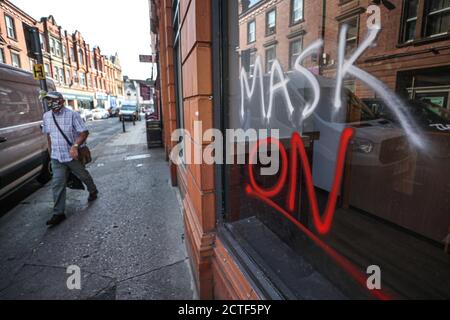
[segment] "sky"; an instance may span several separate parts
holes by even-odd
[[[110,56],[118,52],[124,74],[134,79],[147,79],[151,77],[152,71],[152,65],[147,63],[139,63],[139,54],[151,54],[149,8],[149,0],[130,0],[126,1],[114,0],[78,0],[74,1],[64,0],[9,0],[15,5],[37,20],[53,15],[58,25],[72,34],[76,30],[80,31],[86,42],[90,44],[91,48],[96,45],[100,47],[102,54]]]

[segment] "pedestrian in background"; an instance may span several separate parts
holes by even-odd
[[[85,164],[80,158],[80,148],[85,148],[89,132],[86,127],[79,114],[65,107],[65,100],[61,93],[55,92],[50,92],[43,97],[50,110],[44,114],[43,121],[43,132],[47,134],[53,174],[52,184],[54,203],[53,216],[47,223],[48,226],[56,226],[66,219],[65,211],[66,203],[66,194],[67,180],[70,172],[72,173],[87,186],[89,193],[88,201],[91,202],[97,199],[98,195],[98,190],[90,174],[85,168]]]

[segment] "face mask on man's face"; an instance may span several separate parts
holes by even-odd
[[[55,112],[59,112],[61,110],[61,106],[58,101],[50,101],[52,102],[48,102],[48,106],[51,110]]]

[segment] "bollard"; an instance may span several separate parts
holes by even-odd
[[[136,126],[136,117],[133,116],[133,125]]]
[[[123,133],[126,133],[125,120],[125,119],[126,118],[122,117],[123,131]]]

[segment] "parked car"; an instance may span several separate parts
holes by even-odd
[[[85,109],[80,109],[75,111],[78,113],[79,113],[83,121],[86,122],[90,120],[93,120],[93,115],[92,111]],[[68,105],[64,107],[70,110],[74,111],[74,109],[73,107]]]
[[[119,115],[120,117],[120,121],[126,120],[135,121],[141,121],[141,117],[138,106],[136,105],[129,104],[125,104],[121,107]]]
[[[409,109],[408,112],[414,120],[418,126],[426,132],[445,132],[450,133],[450,124],[449,111],[446,109],[434,104],[427,100],[419,99],[413,100],[407,101],[406,105]],[[393,122],[398,123],[397,119],[387,107],[383,101],[379,99],[364,99],[363,102],[375,113]]]
[[[46,183],[51,177],[50,157],[48,153],[47,137],[42,132],[43,104],[39,98],[40,90],[39,82],[35,81],[31,73],[0,63],[0,181],[0,198],[3,198],[24,184],[35,178],[42,183]],[[48,90],[56,91],[53,81],[48,79]]]
[[[79,112],[84,122],[90,121],[94,120],[93,114],[91,110],[85,109],[80,109]]]
[[[97,108],[92,111],[92,112],[94,120],[98,120],[107,119],[109,118],[109,112],[106,110],[101,108]]]

